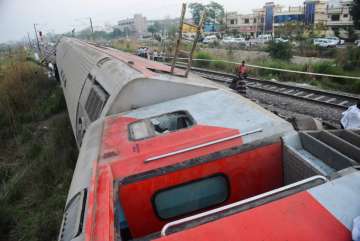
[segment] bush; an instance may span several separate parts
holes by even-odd
[[[0,207],[0,240],[10,240],[47,241],[56,240],[61,221],[63,210],[77,155],[76,145],[69,121],[65,111],[65,103],[61,89],[57,86],[55,81],[49,80],[40,66],[28,61],[21,55],[14,56],[4,68],[0,67],[0,71],[5,71],[0,83]],[[65,113],[53,115],[60,112]]]
[[[345,49],[340,49],[337,51],[336,58],[336,63],[345,70],[346,70],[350,71],[360,67],[360,48],[352,47],[348,47]]]
[[[210,66],[211,65],[211,61],[207,61],[213,59],[209,52],[202,51],[198,51],[200,52],[196,52],[194,56],[194,59],[199,59],[201,60],[196,60],[194,61],[194,65],[195,67],[206,68]],[[202,61],[203,60],[205,61]]]
[[[267,50],[272,58],[276,59],[289,60],[291,59],[293,55],[292,51],[292,47],[290,43],[285,43],[281,42],[277,43],[273,41],[271,42],[270,42],[268,47]]]
[[[224,63],[226,62],[220,61],[213,61],[211,65],[212,69],[223,71],[226,71],[227,69],[228,64]]]

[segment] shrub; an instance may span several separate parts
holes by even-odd
[[[345,70],[353,70],[357,68],[360,68],[360,48],[350,47],[345,48],[347,49],[340,49],[337,51],[336,58],[336,63]]]
[[[281,42],[277,43],[273,41],[271,42],[270,42],[268,47],[267,50],[272,58],[276,59],[289,60],[291,59],[293,55],[292,51],[292,47],[290,43],[285,43]]]
[[[212,55],[211,57],[210,53],[203,51],[198,51],[200,52],[196,52],[194,56],[195,59],[199,59],[201,60],[196,60],[194,61],[194,65],[195,67],[206,68],[210,66],[211,64],[211,62],[207,60],[212,60]],[[203,60],[205,61],[202,61]]]
[[[227,68],[228,64],[222,61],[213,61],[211,65],[212,69],[218,70],[221,71],[225,71],[223,72],[227,71]]]

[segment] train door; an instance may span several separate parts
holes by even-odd
[[[87,128],[91,123],[99,118],[109,96],[105,89],[99,84],[95,77],[90,74],[87,77],[80,96],[77,112],[76,135],[77,140],[79,147],[85,134]]]

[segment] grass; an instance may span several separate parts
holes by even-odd
[[[112,47],[116,49],[122,50],[123,51],[132,53],[136,52],[136,51],[140,46],[133,41],[127,40],[117,40],[112,43]]]
[[[77,155],[77,151],[68,117],[62,92],[55,81],[48,79],[43,69],[32,62],[26,61],[25,53],[20,53],[4,63],[1,69],[3,73],[0,82],[0,133],[1,142],[0,148],[0,240],[10,240],[47,241],[56,240],[61,221],[64,206]]]
[[[339,91],[343,91],[360,94],[360,80],[314,76],[285,72],[281,72],[273,70],[254,68],[250,68],[250,75],[253,76],[265,79],[275,79],[279,81],[305,83],[326,89]],[[256,61],[251,64],[267,67],[292,70],[306,72],[311,72],[335,75],[355,76],[356,77],[360,76],[360,68],[354,68],[351,70],[346,70],[334,61],[326,61],[308,64],[295,64],[287,61],[269,58],[268,59]],[[194,66],[196,67],[207,68],[219,71],[234,73],[236,68],[235,64],[230,64],[216,59],[209,53],[205,51],[198,51],[195,55],[195,59],[202,59],[199,61],[194,61]],[[227,60],[230,61],[233,59],[229,56]]]
[[[356,93],[360,93],[360,80],[356,80],[340,78],[336,78],[316,76],[312,76],[300,74],[293,73],[281,72],[271,70],[259,69],[253,69],[251,71],[253,75],[263,78],[268,79],[275,79],[281,81],[285,81],[301,83],[305,83],[316,86],[326,89]],[[313,64],[293,64],[285,61],[269,59],[258,63],[257,64],[262,66],[276,68],[294,70],[299,71],[321,73],[325,74],[338,75],[359,76],[359,70],[347,71],[343,70],[340,66],[338,66],[332,61],[325,61]]]

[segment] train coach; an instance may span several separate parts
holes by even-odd
[[[184,74],[182,70],[176,69],[175,74],[170,75],[170,67],[155,62],[151,62],[124,52],[87,43],[71,38],[63,38],[57,46],[56,63],[58,73],[64,93],[72,126],[79,147],[85,132],[90,123],[101,117],[118,113],[165,101],[195,94],[216,88],[214,84],[206,80],[192,74],[191,81],[186,81],[180,76]]]
[[[80,150],[78,159],[69,191],[58,241],[170,240],[349,240],[352,219],[360,213],[360,173],[355,167],[358,162],[317,139],[330,134],[310,133],[297,133],[289,123],[245,98],[226,88],[195,75],[184,78],[180,69],[170,74],[169,67],[119,51],[90,44],[75,39],[63,38],[57,47],[57,66],[72,125]],[[358,132],[330,135],[337,140],[351,136],[351,147],[358,145]]]

